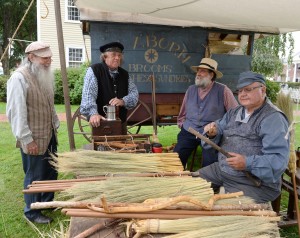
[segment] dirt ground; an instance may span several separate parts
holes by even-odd
[[[8,120],[5,114],[0,114],[0,122],[8,122]],[[66,117],[65,113],[60,113],[59,115],[58,113],[59,120],[62,121],[66,121]]]

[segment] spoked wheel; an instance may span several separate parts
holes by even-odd
[[[80,113],[80,108],[78,108],[75,112],[72,118],[72,123],[73,133],[76,134],[80,134],[84,136],[88,142],[92,143],[92,137],[91,128],[87,119],[87,118]],[[76,120],[78,123],[78,128],[74,128]],[[79,132],[78,130],[79,128]]]
[[[151,123],[153,115],[149,107],[142,101],[140,99],[136,107],[129,112],[127,116],[127,125],[128,123],[127,129],[128,133],[133,134],[138,134],[140,130],[142,125],[146,124],[147,121]],[[132,123],[132,124],[130,123],[131,121]]]

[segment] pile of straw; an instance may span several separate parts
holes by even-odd
[[[277,222],[281,218],[277,217],[269,217],[247,216],[240,216],[237,215],[233,216],[206,216],[173,220],[169,220],[149,219],[125,223],[127,226],[127,232],[132,228],[136,233],[136,238],[143,234],[156,233],[176,233],[176,235],[165,236],[171,238],[184,238],[186,237],[191,238],[195,237],[199,238],[203,237],[232,237],[230,238],[239,237],[280,237],[278,231]]]
[[[81,150],[79,151],[59,153],[57,160],[53,165],[59,172],[76,174],[78,176],[98,176],[110,173],[135,173],[139,172],[182,171],[183,168],[177,153],[168,153],[154,154],[148,153],[138,154],[126,153],[102,152],[90,150]]]

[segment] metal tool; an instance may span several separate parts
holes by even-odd
[[[201,134],[193,128],[189,127],[188,131],[205,142],[210,145],[215,149],[224,155],[228,158],[233,157],[230,154],[213,142],[208,138]],[[249,172],[247,171],[245,171],[246,176],[256,185],[254,186],[260,187],[261,185],[261,180],[256,177]]]

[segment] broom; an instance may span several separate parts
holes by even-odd
[[[295,149],[295,132],[294,123],[295,125],[293,114],[293,107],[291,98],[289,94],[287,95],[283,93],[279,93],[277,97],[277,105],[279,109],[283,111],[287,117],[289,121],[290,127],[289,129],[290,133],[290,155],[289,159],[288,168],[290,172],[292,175],[293,186],[295,202],[295,206],[298,226],[298,232],[300,238],[300,217],[298,203],[298,197],[296,183],[296,176],[295,178],[296,170],[296,161],[297,159]]]
[[[122,223],[127,226],[127,233],[132,228],[136,233],[136,238],[143,234],[156,233],[176,233],[179,235],[172,235],[166,237],[190,237],[188,238],[197,237],[256,237],[263,234],[268,236],[266,237],[279,237],[277,223],[275,223],[281,219],[278,217],[265,217],[243,216],[234,215],[230,216],[204,216],[173,220],[167,220],[151,219]]]

